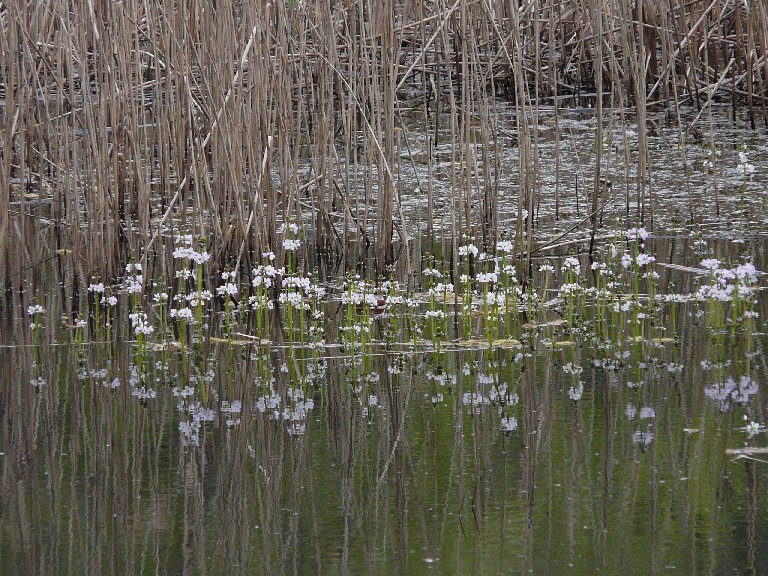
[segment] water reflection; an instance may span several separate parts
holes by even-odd
[[[747,426],[766,421],[768,403],[762,334],[714,326],[693,301],[676,303],[677,333],[604,331],[575,329],[569,322],[537,321],[494,348],[445,333],[443,346],[404,346],[385,337],[389,319],[367,321],[374,342],[348,341],[341,347],[283,346],[214,338],[199,344],[136,347],[130,322],[114,322],[115,339],[77,340],[74,328],[56,326],[55,301],[39,319],[49,336],[38,346],[27,330],[14,335],[5,327],[0,377],[0,512],[2,563],[9,573],[420,573],[433,570],[443,573],[719,573],[731,567],[754,575],[768,571],[768,532],[760,520],[768,510],[768,466],[758,459],[734,458],[729,449],[766,446],[768,436]],[[25,310],[20,298],[13,297],[3,310]],[[686,291],[685,277],[660,278]],[[336,342],[335,326],[327,325],[327,338]]]

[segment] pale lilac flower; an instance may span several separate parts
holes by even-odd
[[[643,431],[639,431],[634,432],[632,438],[633,443],[638,444],[648,445],[652,442],[654,438],[654,434],[649,430]]]
[[[628,240],[639,239],[644,242],[650,234],[647,231],[643,226],[638,228],[632,228],[628,229],[626,233],[626,237]]]
[[[292,251],[297,250],[301,246],[301,242],[299,239],[295,239],[285,238],[283,241],[283,248],[288,251]]]
[[[134,386],[131,391],[131,394],[136,397],[140,400],[145,400],[152,399],[156,398],[157,394],[156,390],[143,387],[139,388]]]
[[[640,414],[640,418],[644,419],[655,418],[655,410],[651,407],[646,407],[648,406],[641,408]]]
[[[501,417],[501,428],[502,432],[511,432],[516,430],[518,426],[517,418],[513,417]]]

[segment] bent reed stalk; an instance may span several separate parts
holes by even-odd
[[[493,251],[500,238],[514,233],[515,257],[526,254],[526,274],[532,265],[534,216],[541,201],[541,167],[538,162],[539,112],[543,107],[557,115],[569,106],[587,106],[598,111],[597,151],[601,150],[603,103],[632,107],[639,122],[634,191],[626,184],[627,210],[634,193],[639,223],[654,216],[645,118],[649,107],[662,105],[675,112],[680,132],[699,131],[698,122],[718,100],[748,107],[752,126],[766,121],[768,69],[768,10],[763,3],[727,0],[639,1],[632,10],[621,0],[528,0],[342,1],[298,0],[265,4],[222,0],[173,3],[145,0],[104,3],[52,0],[32,8],[14,1],[0,5],[0,279],[8,289],[20,287],[27,273],[50,261],[66,273],[72,289],[84,290],[90,276],[113,279],[135,257],[146,266],[170,267],[174,233],[205,237],[216,268],[253,268],[264,251],[277,250],[279,224],[296,221],[305,240],[293,263],[304,270],[332,261],[348,271],[365,262],[380,276],[392,268],[410,274],[409,250],[422,242],[400,201],[405,193],[428,196],[426,249],[457,269],[462,234],[469,233],[484,250]],[[414,161],[408,147],[419,138],[426,143],[430,176],[444,158],[450,158],[448,212],[439,214],[431,181],[406,191],[400,176]],[[499,184],[507,169],[500,161],[501,147],[519,146],[519,182],[517,207],[502,206]],[[596,229],[602,153],[594,156],[590,224]],[[510,100],[516,112],[515,134],[501,129],[496,102]],[[699,113],[688,125],[679,114],[680,103],[691,103]]]

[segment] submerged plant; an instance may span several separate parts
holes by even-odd
[[[472,272],[473,262],[479,253],[479,249],[474,244],[472,239],[467,235],[465,235],[465,243],[458,248],[458,253],[464,264],[464,272],[460,277],[460,284],[463,286],[462,295],[461,316],[464,339],[469,339],[471,335],[471,319],[473,308],[473,299],[474,293],[472,279]]]
[[[275,254],[270,251],[262,253],[262,259],[264,263],[257,266],[252,270],[251,291],[251,295],[249,298],[249,307],[255,312],[256,318],[256,330],[257,334],[260,339],[265,339],[268,321],[268,313],[273,307],[273,303],[270,297],[270,290],[274,287],[278,276],[282,275],[283,271],[275,267],[272,263],[275,259]]]
[[[41,331],[43,326],[41,320],[45,310],[42,305],[35,303],[28,305],[27,313],[30,318],[30,328],[32,331],[36,362],[39,363],[40,359]]]

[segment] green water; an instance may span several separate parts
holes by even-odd
[[[768,446],[766,433],[749,434],[743,427],[751,421],[767,423],[766,371],[762,330],[713,332],[698,312],[698,303],[678,305],[678,331],[664,336],[600,341],[590,329],[574,335],[559,319],[517,329],[517,341],[489,350],[482,338],[463,341],[450,334],[440,354],[427,344],[384,343],[389,317],[372,321],[372,346],[363,350],[331,346],[317,349],[255,344],[237,336],[232,344],[213,340],[181,350],[155,342],[140,358],[124,322],[111,342],[68,343],[73,338],[49,307],[44,344],[17,341],[2,348],[0,395],[0,565],[4,574],[394,574],[763,574],[768,572],[768,454],[727,451]],[[209,413],[194,412],[200,394],[184,397],[184,387],[199,390],[201,376],[206,382]],[[731,379],[737,392],[723,399],[713,387]]]

